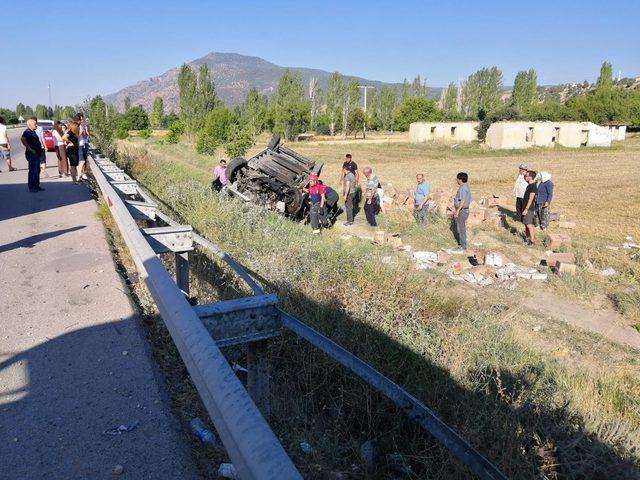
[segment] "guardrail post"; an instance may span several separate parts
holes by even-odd
[[[188,252],[181,252],[179,253],[175,253],[175,267],[176,283],[178,287],[188,298],[189,296],[190,285],[189,278],[189,267]]]
[[[253,342],[248,344],[247,363],[248,377],[247,388],[250,395],[265,418],[268,419],[270,415],[270,362],[268,354],[268,344],[266,339],[261,341]]]

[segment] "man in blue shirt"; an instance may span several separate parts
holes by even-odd
[[[457,174],[456,180],[459,187],[454,199],[454,218],[456,222],[459,246],[463,250],[467,250],[466,224],[469,214],[469,206],[471,202],[471,193],[468,184],[468,175],[464,171]]]
[[[414,215],[418,224],[423,225],[425,221],[425,216],[429,208],[431,202],[430,187],[429,183],[424,178],[424,174],[420,173],[416,175],[417,183],[414,201]]]
[[[43,191],[44,189],[40,187],[40,162],[44,152],[39,136],[36,132],[37,126],[37,119],[32,117],[27,120],[27,128],[24,132],[21,138],[21,142],[25,147],[25,154],[28,164],[28,186],[30,192],[34,192]]]

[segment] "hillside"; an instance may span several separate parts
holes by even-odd
[[[270,95],[277,89],[278,80],[286,68],[269,62],[259,57],[248,56],[232,53],[211,52],[207,55],[188,63],[193,67],[198,67],[202,64],[207,64],[209,68],[219,96],[227,106],[233,106],[242,102],[251,86],[257,88],[260,93]],[[178,89],[176,80],[179,70],[178,66],[160,75],[143,81],[111,94],[104,96],[106,102],[121,107],[127,95],[131,100],[132,104],[140,104],[149,110],[156,95],[164,98],[165,111],[178,110]],[[312,77],[318,78],[321,87],[325,89],[331,72],[317,69],[289,67],[291,71],[301,73],[306,86]],[[399,84],[386,83],[357,77],[346,76],[347,79],[357,79],[360,83],[377,87],[388,86],[399,86]],[[429,95],[436,97],[439,93],[440,89],[432,88]]]

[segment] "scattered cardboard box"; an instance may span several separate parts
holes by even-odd
[[[559,262],[556,271],[557,274],[562,275],[566,274],[572,276],[576,274],[577,270],[577,266],[574,264],[569,263],[565,263]]]

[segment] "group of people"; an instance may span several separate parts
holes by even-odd
[[[519,172],[515,182],[514,191],[516,198],[516,220],[521,221],[525,226],[525,234],[528,245],[534,245],[536,241],[535,234],[535,229],[537,225],[543,230],[548,228],[550,217],[550,206],[553,196],[554,186],[549,173],[545,171],[539,173],[530,169],[525,163],[519,166]]]
[[[58,162],[58,172],[59,178],[70,176],[75,184],[79,184],[80,179],[87,179],[85,168],[89,145],[89,129],[83,114],[79,113],[69,122],[65,123],[58,121],[54,123],[52,132],[54,147]],[[25,148],[25,155],[28,165],[28,171],[27,180],[29,191],[34,193],[46,190],[40,186],[40,176],[49,176],[46,170],[46,154],[47,148],[44,136],[45,130],[36,117],[30,117],[27,121],[27,127],[21,137],[21,142]],[[11,146],[4,123],[4,119],[0,116],[0,159],[4,160],[11,171],[16,170],[12,163],[11,154]]]

